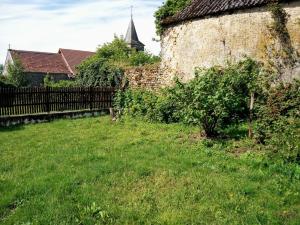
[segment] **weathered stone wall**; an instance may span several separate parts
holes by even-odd
[[[147,65],[139,67],[135,67],[127,69],[125,72],[125,76],[127,79],[131,88],[135,89],[139,88],[140,89],[157,90],[161,87],[161,83],[160,76],[161,78],[160,69],[160,65],[158,64],[155,64],[151,65]]]
[[[228,60],[235,61],[240,59],[245,56],[249,56],[259,60],[264,60],[264,55],[266,51],[265,47],[268,42],[267,28],[273,21],[267,7],[260,7],[251,9],[238,11],[233,14],[226,14],[218,16],[205,18],[187,22],[167,28],[162,37],[162,66],[161,64],[163,84],[167,85],[171,84],[174,76],[178,76],[184,81],[188,81],[194,77],[194,69],[197,67],[209,67],[215,65],[224,65]],[[287,27],[289,31],[294,48],[300,53],[300,1],[282,5],[286,11],[290,16]]]

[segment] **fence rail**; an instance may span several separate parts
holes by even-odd
[[[44,113],[69,111],[86,110],[96,110],[107,109],[113,106],[114,89],[110,88],[93,87],[87,88],[51,88],[33,87],[31,88],[0,88],[0,116],[22,115]]]

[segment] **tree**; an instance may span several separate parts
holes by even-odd
[[[123,80],[124,70],[129,66],[135,66],[140,65],[151,64],[156,62],[160,60],[159,57],[150,54],[146,52],[138,52],[128,47],[125,41],[121,38],[115,37],[111,43],[107,43],[100,47],[95,55],[89,58],[80,64],[77,68],[77,74],[76,79],[77,83],[81,86],[102,86],[115,87],[120,86]]]
[[[0,76],[4,74],[3,73],[4,68],[3,64],[0,64]]]
[[[207,69],[198,69],[196,73],[196,78],[187,84],[183,85],[184,91],[183,99],[181,101],[185,106],[183,108],[186,122],[197,125],[202,127],[207,137],[214,137],[217,133],[217,129],[231,123],[243,118],[247,118],[249,114],[249,98],[255,89],[256,83],[260,72],[260,68],[259,64],[248,58],[236,64],[231,64],[224,68],[214,67]]]
[[[27,86],[28,82],[24,74],[24,69],[20,60],[16,59],[15,58],[14,63],[10,63],[8,66],[8,78],[9,82],[13,84],[14,86],[18,87],[22,87]]]

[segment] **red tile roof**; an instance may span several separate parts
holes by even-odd
[[[9,50],[13,59],[19,59],[24,67],[24,72],[41,73],[62,74],[66,74],[70,76],[74,76],[76,72],[75,68],[84,60],[89,57],[95,54],[94,52],[83,51],[75,50],[63,49],[59,49],[59,53],[36,52],[32,51],[14,50]]]
[[[9,50],[13,59],[19,59],[24,67],[24,71],[27,72],[48,73],[59,74],[63,73],[64,74],[70,74],[70,72],[67,67],[63,60],[61,55],[56,53],[36,52],[31,51],[15,50]]]
[[[175,15],[167,18],[161,22],[165,26],[185,21],[203,17],[211,15],[217,15],[235,10],[250,8],[265,5],[273,1],[274,0],[192,0],[192,2],[184,9]],[[287,2],[296,1],[298,0],[282,0],[279,2]]]
[[[93,56],[95,53],[96,52],[82,51],[78,50],[64,49],[60,48],[59,51],[60,55],[61,54],[65,61],[69,69],[72,73],[72,74],[76,74],[76,66],[89,57]]]

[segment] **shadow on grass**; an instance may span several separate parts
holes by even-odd
[[[24,130],[25,128],[23,124],[19,124],[17,125],[13,125],[6,127],[0,126],[0,133],[3,132],[11,132],[15,131]]]
[[[227,139],[232,139],[237,141],[242,139],[248,136],[248,128],[246,124],[241,124],[243,125],[232,125],[223,130],[222,129],[221,135],[222,139],[229,140]]]

